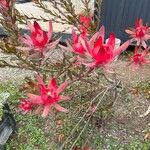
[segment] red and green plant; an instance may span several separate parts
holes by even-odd
[[[127,33],[131,35],[132,39],[129,40],[122,44],[119,48],[115,49],[115,34],[111,32],[107,43],[105,43],[105,29],[103,25],[98,31],[94,33],[94,25],[91,14],[88,7],[88,1],[83,1],[87,12],[86,16],[82,14],[78,15],[75,12],[73,5],[70,0],[59,3],[50,0],[50,2],[62,16],[55,12],[53,12],[44,6],[42,2],[38,2],[37,6],[43,9],[47,13],[49,13],[57,18],[56,22],[72,24],[74,26],[72,30],[72,38],[63,45],[59,44],[60,38],[56,39],[52,37],[53,33],[53,29],[52,25],[53,19],[49,21],[43,18],[44,21],[48,21],[49,27],[48,32],[44,31],[36,19],[33,23],[29,21],[27,16],[22,16],[14,7],[15,0],[4,0],[0,2],[0,12],[3,16],[0,20],[2,25],[7,32],[8,37],[0,43],[1,52],[7,55],[13,55],[17,61],[14,65],[4,60],[0,60],[0,67],[5,67],[20,68],[35,71],[35,82],[33,79],[26,87],[25,94],[24,92],[25,97],[20,98],[20,103],[19,108],[23,111],[31,113],[40,114],[44,117],[47,117],[50,111],[51,115],[55,115],[55,111],[68,113],[69,109],[66,104],[66,108],[62,107],[59,103],[65,100],[72,101],[76,95],[66,96],[67,93],[60,95],[64,90],[69,88],[77,83],[87,82],[89,84],[93,83],[92,77],[95,76],[99,79],[103,76],[107,82],[105,86],[101,86],[101,91],[98,91],[99,94],[92,100],[90,100],[90,105],[87,112],[90,113],[89,121],[101,104],[103,99],[107,92],[113,91],[115,90],[114,102],[117,96],[117,88],[120,83],[116,78],[115,72],[111,69],[110,64],[115,61],[118,56],[127,49],[130,44],[136,42],[134,55],[131,58],[131,64],[141,66],[144,64],[150,64],[150,60],[148,60],[149,47],[146,43],[150,38],[150,28],[148,25],[144,26],[141,19],[137,20],[135,25],[135,29],[126,30]],[[31,34],[26,34],[22,35],[18,26],[18,22],[20,23],[27,24]],[[56,46],[57,46],[63,50],[62,59],[53,59],[51,56],[53,52],[57,51]],[[98,103],[93,107],[94,102],[97,97],[100,97]],[[61,5],[68,13],[63,13],[60,7]],[[107,74],[113,75],[113,79],[108,78]],[[79,87],[79,92],[83,92],[80,89]],[[89,147],[84,149],[90,149]],[[74,143],[72,147],[73,149]]]

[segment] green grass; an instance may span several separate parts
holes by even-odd
[[[134,89],[139,93],[145,97],[146,99],[150,100],[150,81],[146,81],[148,82],[143,82],[145,83],[142,82],[137,85],[135,85]]]
[[[8,101],[9,104],[11,104],[12,111],[17,122],[17,126],[18,128],[16,132],[8,142],[6,145],[5,149],[8,150],[12,150],[14,149],[21,150],[46,149],[44,150],[48,149],[48,142],[46,137],[45,134],[42,129],[43,123],[43,119],[40,117],[35,116],[30,114],[26,115],[24,115],[18,112],[17,114],[18,108],[19,98],[23,96],[22,93],[19,92],[19,85],[15,85],[11,83],[11,84],[0,85],[0,92],[8,92],[10,93],[10,97]]]
[[[43,131],[40,126],[39,126],[36,124],[42,123],[40,119],[34,116],[26,116],[26,117],[21,115],[17,115],[16,119],[18,123],[19,124],[20,124],[18,130],[12,139],[13,140],[10,140],[6,146],[6,150],[10,150],[15,149],[20,150],[24,150],[43,149],[48,149],[48,142],[45,136]],[[21,124],[18,122],[22,122],[22,124]]]
[[[83,114],[85,112],[81,111],[80,113],[80,108],[86,106],[86,103],[83,98],[79,96],[80,98],[78,101],[78,97],[75,102],[69,103],[71,109],[72,105],[74,105],[74,106],[78,111],[77,117],[74,113],[76,112],[71,111],[71,113],[67,114],[58,114],[54,117],[49,116],[47,119],[43,119],[42,117],[29,114],[24,115],[19,112],[18,111],[17,106],[19,102],[18,98],[22,97],[22,93],[19,92],[19,85],[15,85],[11,83],[3,85],[0,85],[0,92],[8,91],[11,95],[9,101],[10,104],[11,102],[11,108],[16,107],[13,110],[14,115],[17,122],[17,131],[10,139],[7,143],[5,147],[5,150],[58,150],[60,146],[63,142],[70,134],[71,130],[73,129],[75,125]],[[105,136],[101,133],[99,129],[94,126],[90,123],[87,126],[87,127],[79,139],[76,144],[78,146],[84,145],[85,144],[93,147],[94,150],[105,150],[103,149],[112,150],[149,150],[150,148],[150,142],[144,142],[140,140],[137,136],[133,137],[131,141],[127,144],[126,143],[124,144],[119,141],[120,140],[115,137],[111,136]],[[71,138],[67,143],[64,149],[65,150],[69,150],[70,147],[80,133],[86,122],[86,119],[81,122],[81,123]],[[56,129],[55,122],[58,118],[59,119],[63,120],[62,128]],[[64,138],[62,141],[58,141],[57,138],[60,134],[64,134]]]

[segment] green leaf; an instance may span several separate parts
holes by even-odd
[[[72,73],[75,77],[79,77],[78,73],[77,73],[74,71],[72,71]]]
[[[68,70],[67,74],[70,79],[73,80],[72,74],[70,70]]]

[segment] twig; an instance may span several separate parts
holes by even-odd
[[[94,109],[93,110],[90,116],[86,122],[86,123],[82,129],[80,133],[72,145],[70,149],[71,150],[72,150],[74,146],[82,134],[86,128],[92,116],[97,109],[104,97],[107,92],[108,92],[109,88],[107,88],[104,92],[101,98]]]
[[[61,146],[60,149],[61,150],[62,150],[66,143],[67,141],[68,143],[69,138],[73,135],[76,129],[81,122],[84,118],[84,116],[85,118],[90,109],[92,104],[93,104],[93,102],[105,91],[103,91],[98,94],[91,100],[90,105],[83,116],[81,118],[72,130],[70,134]]]

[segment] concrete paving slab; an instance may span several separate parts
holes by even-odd
[[[36,17],[36,18],[40,18],[41,15],[42,17],[50,20],[50,19],[54,18],[54,17],[47,13],[46,13],[35,5],[35,3],[31,2],[27,2],[29,3],[17,4],[15,6],[22,14],[26,14],[28,16],[32,16],[32,15]],[[67,33],[71,33],[71,25],[66,24],[54,23],[53,24],[54,32],[58,32],[65,31]],[[72,4],[73,3],[75,7],[76,13],[80,13],[83,9],[83,5],[81,1],[82,0],[72,0]],[[46,22],[39,21],[42,27],[46,30],[48,30],[48,23]],[[43,1],[43,4],[47,6],[50,10],[53,10],[54,9],[48,1]],[[91,0],[90,5],[91,9],[94,10],[94,0]],[[21,26],[20,27],[25,28],[27,27],[23,26],[19,25]]]
[[[35,3],[31,2],[26,2],[28,3],[16,3],[15,6],[18,11],[22,14],[24,14],[30,17],[35,16],[33,17],[41,19],[40,18],[40,16],[47,19],[48,20],[50,20],[54,17],[47,13],[46,13],[41,9],[37,7]],[[67,24],[62,24],[53,22],[53,31],[54,33],[63,32],[61,36],[63,37],[62,40],[63,41],[64,41],[69,38],[72,30],[72,26]],[[81,0],[72,0],[72,1],[75,6],[76,13],[82,12],[81,11],[83,7],[83,3],[82,5]],[[38,21],[40,25],[41,25],[44,30],[48,31],[48,22]],[[28,28],[26,25],[23,25],[19,24],[19,28],[21,28],[23,33],[26,32],[27,32]],[[52,10],[54,9],[50,4],[48,1],[43,1],[43,4],[47,6],[50,10]],[[4,35],[5,33],[2,27],[0,25],[0,35]],[[95,9],[92,7],[94,4],[94,0],[91,0],[91,1],[90,5],[93,10]],[[31,22],[34,20],[30,20]]]
[[[17,4],[15,5],[16,9],[23,14],[25,14],[30,17],[35,16],[33,17],[40,18],[41,15],[42,17],[47,19],[50,20],[54,17],[49,14],[44,12],[44,11],[37,7],[36,6],[33,2],[27,2],[29,3]],[[66,24],[64,25],[63,25],[59,23],[53,23],[53,28],[54,32],[61,32],[65,30],[65,32],[69,33],[71,32],[70,28],[71,26]],[[44,30],[48,30],[48,22],[39,21],[40,24]],[[51,11],[53,8],[50,4],[49,2],[43,2]],[[18,26],[24,29],[26,29],[28,28],[24,25],[20,25]]]

